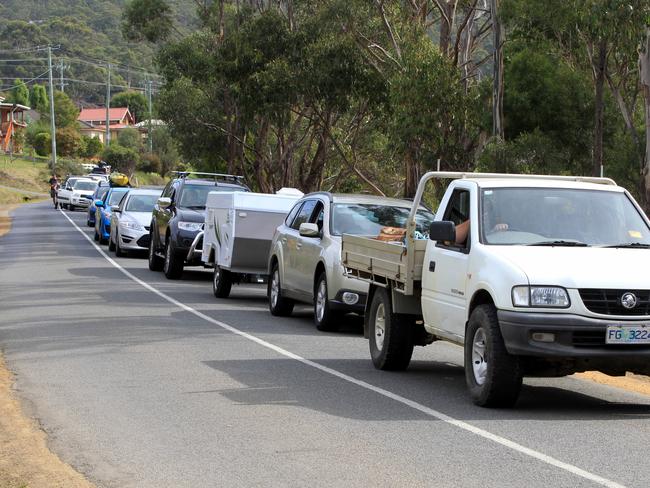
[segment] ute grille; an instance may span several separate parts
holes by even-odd
[[[608,315],[633,316],[639,316],[650,315],[650,290],[627,290],[605,289],[580,289],[579,294],[586,308],[593,313]],[[634,293],[637,298],[637,303],[635,307],[630,309],[624,307],[621,303],[621,297],[628,292]]]

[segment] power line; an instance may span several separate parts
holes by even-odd
[[[8,88],[3,88],[3,90],[11,90],[20,86],[29,84],[30,83],[42,78],[43,76],[48,74],[49,70],[48,70],[36,77],[24,82],[19,84],[20,85],[15,85]]]
[[[42,61],[47,62],[47,58],[25,58],[21,59],[0,59],[0,62],[14,62],[33,61]]]

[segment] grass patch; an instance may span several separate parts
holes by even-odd
[[[47,193],[49,192],[49,185],[47,181],[49,177],[45,177],[49,172],[47,162],[33,162],[21,159],[15,159],[4,155],[0,157],[0,184],[26,190]]]

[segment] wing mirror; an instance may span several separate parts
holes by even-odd
[[[307,237],[320,237],[320,231],[317,224],[313,223],[302,223],[299,228],[299,232],[300,236]]]
[[[437,241],[444,241],[455,242],[456,238],[456,228],[454,223],[450,221],[435,221],[430,224],[429,232],[429,236],[430,240]]]
[[[95,207],[102,208],[104,207],[104,203],[103,201],[98,199],[99,200],[95,200],[94,203]]]
[[[157,203],[159,207],[164,209],[170,207],[172,202],[171,203],[171,199],[167,197],[162,197],[157,200]]]
[[[110,208],[111,211],[114,212],[120,212],[120,209],[118,205],[112,205]]]

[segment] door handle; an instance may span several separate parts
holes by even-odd
[[[302,245],[301,243],[297,243],[296,245],[296,249],[301,249]]]
[[[429,271],[431,272],[435,272],[435,268],[436,264],[435,261],[430,261],[429,264]]]

